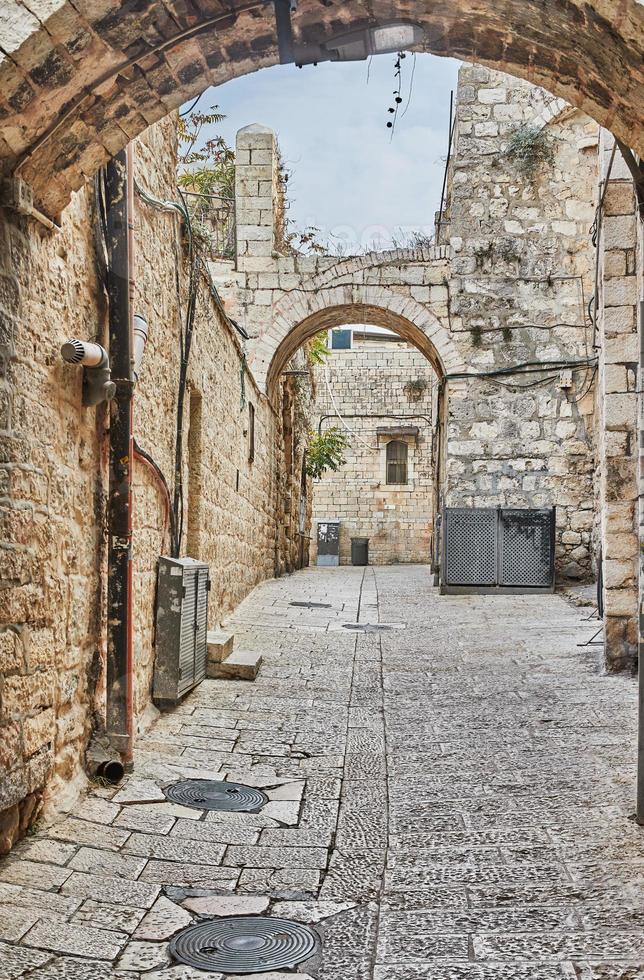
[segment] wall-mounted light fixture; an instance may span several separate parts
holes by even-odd
[[[343,62],[364,60],[373,55],[392,53],[407,49],[421,42],[424,36],[424,30],[416,24],[400,22],[372,26],[330,38],[319,44],[301,44],[294,41],[292,30],[291,14],[295,7],[293,0],[274,0],[280,59],[281,64],[294,63],[299,66],[326,61]]]

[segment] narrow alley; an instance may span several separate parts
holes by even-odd
[[[586,644],[596,628],[587,607],[577,608],[558,596],[439,597],[424,566],[351,567],[311,569],[261,585],[241,604],[230,624],[241,648],[262,653],[263,663],[256,682],[206,681],[138,741],[135,771],[118,790],[96,784],[76,808],[49,827],[39,826],[0,863],[0,980],[95,980],[144,977],[154,980],[189,980],[218,975],[171,963],[167,942],[199,917],[269,914],[311,925],[319,944],[298,975],[330,980],[540,980],[644,977],[642,829],[633,822],[636,692],[634,679],[600,673],[598,648]],[[224,779],[263,789],[269,800],[257,813],[208,812],[167,801],[161,788],[189,777]],[[293,975],[269,971],[270,980]]]

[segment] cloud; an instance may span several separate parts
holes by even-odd
[[[256,121],[276,131],[284,160],[292,175],[289,183],[290,217],[297,228],[315,224],[326,237],[341,228],[351,251],[371,245],[370,238],[380,228],[383,244],[400,237],[400,229],[433,229],[434,213],[439,206],[447,142],[450,89],[455,89],[459,62],[420,54],[416,60],[411,101],[404,117],[414,58],[408,55],[403,63],[402,101],[393,138],[386,126],[394,96],[394,56],[375,57],[370,63],[325,64],[300,70],[292,66],[281,66],[242,77],[206,92],[199,105],[202,110],[216,103],[227,117],[220,129],[232,145],[237,129]]]

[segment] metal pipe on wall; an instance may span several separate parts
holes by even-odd
[[[639,345],[639,391],[638,398],[639,450],[639,549],[638,560],[639,590],[638,653],[638,745],[636,799],[636,817],[637,823],[644,826],[644,543],[643,539],[644,521],[644,387],[644,298],[639,303],[638,317]],[[644,240],[644,233],[640,227],[640,241]]]
[[[109,456],[107,660],[106,726],[109,739],[127,766],[131,764],[133,749],[132,644],[132,472],[133,450],[132,428],[133,364],[133,325],[132,302],[133,285],[131,208],[133,196],[131,152],[121,151],[107,164],[105,181],[107,234],[109,319],[109,349],[113,381],[116,386],[116,394],[110,405]]]

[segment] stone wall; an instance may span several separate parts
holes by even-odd
[[[603,600],[605,612],[606,646],[609,667],[616,670],[633,664],[637,654],[638,568],[638,405],[637,386],[639,353],[638,322],[638,301],[643,295],[642,256],[637,244],[637,222],[632,178],[610,134],[602,133],[599,174],[602,205],[598,231],[599,257],[598,269],[600,286],[597,301],[597,341],[599,349],[599,387],[598,396],[599,434],[599,515],[601,527]]]
[[[238,206],[255,227],[245,227],[236,267],[221,285],[233,310],[250,331],[249,358],[261,387],[270,392],[297,347],[318,330],[364,322],[393,329],[425,355],[444,382],[438,422],[440,454],[438,497],[440,505],[556,507],[556,563],[560,581],[586,580],[595,573],[600,552],[607,554],[605,597],[608,614],[606,661],[619,667],[632,659],[635,624],[633,563],[634,431],[632,347],[639,267],[633,247],[635,223],[630,186],[626,176],[606,200],[607,207],[624,209],[606,214],[610,237],[600,236],[599,289],[595,282],[596,253],[593,236],[598,196],[599,127],[586,116],[541,89],[483,66],[464,66],[460,74],[447,198],[437,246],[342,258],[281,254],[266,233],[275,223],[262,208],[247,206],[249,193],[273,186],[277,147],[264,130],[244,163],[257,188],[238,187]],[[516,154],[527,134],[543,154],[534,167],[522,167]],[[606,396],[610,420],[598,406],[597,395]]]
[[[47,232],[36,223],[0,210],[0,299],[2,371],[1,458],[0,709],[0,849],[5,850],[27,825],[42,802],[64,807],[83,782],[84,751],[92,730],[101,728],[104,716],[105,594],[106,410],[82,407],[82,370],[61,361],[60,344],[70,336],[106,342],[106,303],[97,273],[95,199],[91,184],[77,193],[61,218],[61,231]],[[201,280],[184,418],[185,526],[182,551],[209,562],[211,570],[210,625],[215,626],[259,581],[287,566],[291,544],[289,527],[276,544],[281,518],[277,488],[283,456],[281,413],[258,389],[246,365],[241,338],[222,314],[205,279]],[[172,486],[179,351],[180,307],[184,310],[187,273],[180,220],[137,199],[135,206],[135,310],[146,317],[150,331],[134,402],[135,434],[141,448],[151,453]],[[138,724],[144,724],[151,711],[156,559],[169,550],[167,505],[161,487],[151,470],[137,459],[134,469],[134,701]],[[164,200],[175,195],[175,118],[170,116],[134,144],[135,177],[144,190]],[[254,459],[249,452],[249,404],[255,408]],[[175,270],[181,275],[178,296]]]
[[[140,0],[136,4],[97,2],[82,5],[68,0],[3,0],[0,24],[0,171],[4,176],[18,164],[25,179],[33,183],[39,205],[53,215],[100,165],[144,129],[212,85],[279,62],[273,6],[211,3],[179,4],[165,0]],[[644,20],[639,0],[566,0],[477,0],[421,5],[403,0],[381,0],[376,10],[364,0],[340,8],[302,0],[293,19],[297,40],[315,44],[370,25],[412,21],[425,32],[418,50],[482,62],[545,85],[643,150],[644,62]]]
[[[369,563],[430,562],[434,519],[434,494],[433,413],[436,391],[436,377],[425,357],[412,347],[395,341],[382,341],[365,345],[358,339],[351,350],[332,350],[325,365],[315,368],[316,382],[315,413],[322,432],[335,425],[344,431],[339,412],[350,431],[345,463],[338,472],[327,471],[313,486],[312,557],[317,554],[316,527],[319,520],[340,520],[340,564],[351,564],[351,537],[369,537]],[[386,485],[386,446],[390,439],[400,439],[408,445],[408,484],[405,488]],[[401,427],[417,427],[417,435],[395,435],[377,431]],[[407,386],[415,380],[427,386],[417,395]]]
[[[592,121],[534,86],[479,66],[465,66],[460,73],[448,198],[437,246],[347,257],[287,255],[276,251],[274,190],[277,155],[275,138],[261,126],[246,127],[238,136],[237,209],[244,217],[238,236],[237,272],[223,288],[236,314],[250,332],[249,359],[257,378],[269,391],[298,345],[316,331],[348,323],[368,323],[389,327],[416,346],[446,381],[447,417],[442,436],[441,504],[475,506],[557,507],[557,566],[562,577],[579,580],[591,576],[595,457],[592,325],[586,308],[593,291],[594,251],[588,232],[593,220],[599,129]],[[528,177],[505,151],[514,132],[528,126],[552,152]]]
[[[447,502],[457,505],[557,506],[557,563],[562,574],[573,579],[590,575],[592,559],[591,534],[593,523],[594,421],[592,327],[586,307],[593,290],[594,252],[588,233],[594,217],[598,127],[585,116],[557,103],[544,91],[481,66],[465,66],[460,70],[448,200],[440,241],[449,240],[454,252],[450,284],[450,326],[471,372],[497,372],[496,376],[468,381],[467,399],[450,400],[447,440]],[[552,155],[526,176],[507,150],[513,137],[527,129],[542,133]],[[558,367],[532,372],[543,362],[582,363],[567,380]],[[526,374],[497,373],[522,364]]]

